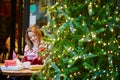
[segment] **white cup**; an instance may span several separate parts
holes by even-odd
[[[27,61],[28,62],[23,62],[24,69],[25,68],[30,68],[31,63]]]

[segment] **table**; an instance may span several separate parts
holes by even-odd
[[[0,66],[3,66],[5,64],[1,63],[0,62]]]
[[[42,69],[43,65],[37,65],[38,69],[32,69],[26,68],[19,70],[16,71],[15,69],[15,71],[11,70],[1,70],[1,73],[4,75],[8,75],[12,77],[14,79],[12,80],[16,80],[17,75],[18,77],[20,77],[18,76],[23,77],[23,79],[28,76],[29,77],[33,75],[35,73],[39,72],[40,69]],[[1,67],[3,64],[0,64]],[[34,66],[33,64],[32,66]]]
[[[26,68],[19,70],[14,70],[16,71],[10,70],[1,70],[1,72],[3,75],[16,76],[32,76],[33,73],[35,73],[39,72],[40,69],[42,69],[43,65],[32,65],[30,66],[37,67],[37,69],[32,69]],[[0,62],[0,66],[3,66],[5,64],[1,63]]]
[[[4,75],[15,76],[32,76],[33,73],[39,72],[39,70],[35,70],[25,69],[21,69],[23,70],[13,71],[2,70],[2,74]]]
[[[0,63],[0,67],[4,65],[3,63]],[[2,73],[2,72],[0,68],[0,73]]]

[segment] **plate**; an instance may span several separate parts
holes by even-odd
[[[30,68],[30,70],[39,70],[43,68],[43,65],[31,65]]]

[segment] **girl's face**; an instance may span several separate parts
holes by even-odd
[[[38,40],[38,39],[37,35],[33,32],[28,32],[28,36],[33,43],[37,42]]]

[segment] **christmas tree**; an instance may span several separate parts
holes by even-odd
[[[45,41],[51,45],[52,45],[51,49],[44,52],[44,53],[43,57],[45,54],[49,54],[47,58],[45,60],[45,64],[44,68],[40,70],[39,75],[36,79],[41,80],[115,80],[120,79],[120,27],[120,0],[56,0],[55,4],[51,6],[48,5],[47,8],[48,23],[47,25],[42,27],[42,30],[44,30],[45,36]],[[35,78],[34,74],[31,79]]]

